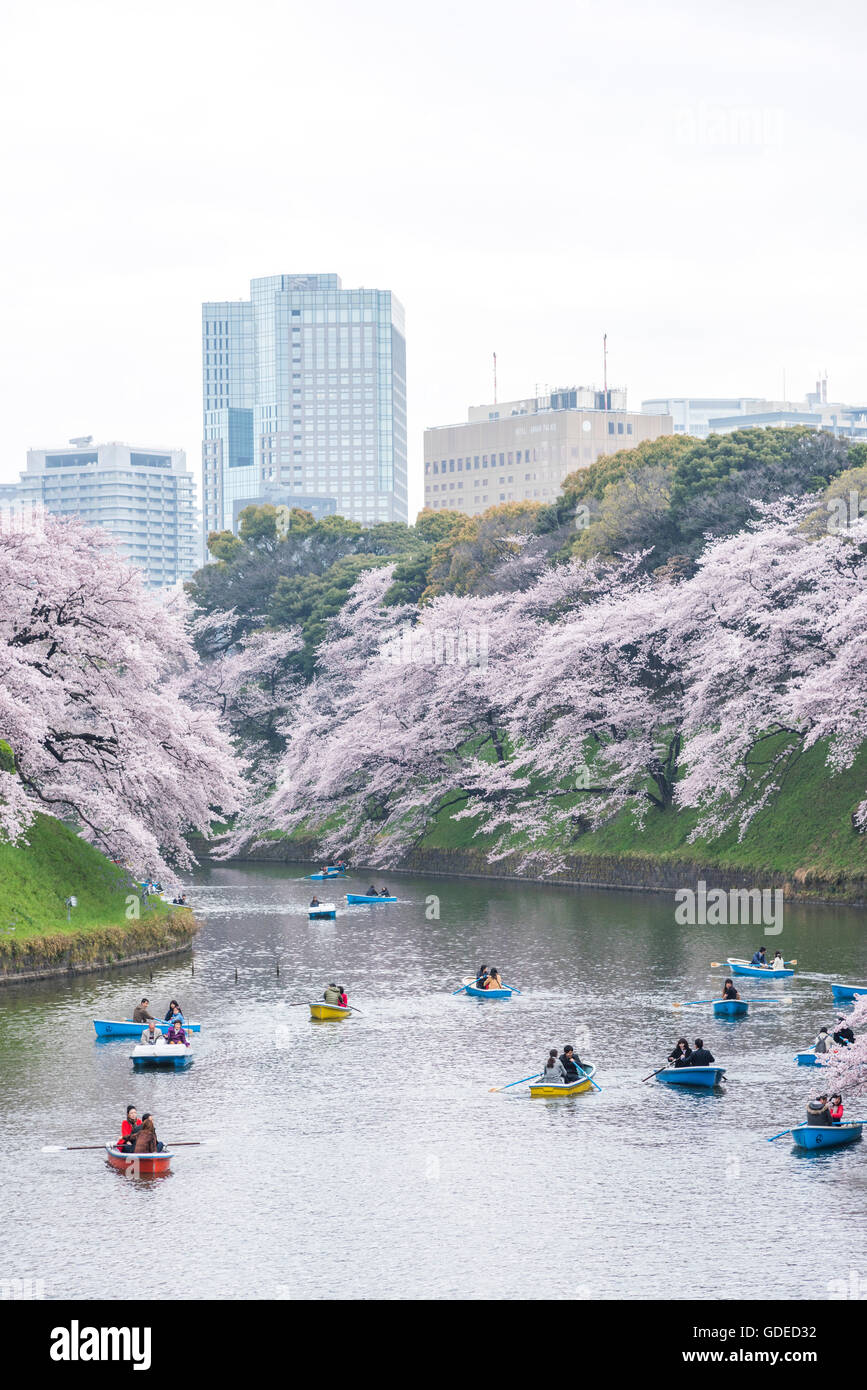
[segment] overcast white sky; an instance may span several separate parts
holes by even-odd
[[[491,353],[498,354],[500,399],[531,393],[537,384],[601,383],[601,339],[609,333],[609,382],[626,385],[634,408],[646,396],[683,393],[781,395],[785,369],[790,399],[800,398],[827,367],[832,398],[865,401],[865,6],[846,0],[716,0],[712,7],[692,0],[472,0],[423,6],[403,0],[162,0],[131,6],[114,0],[3,0],[0,23],[0,125],[3,159],[0,276],[1,481],[16,478],[28,446],[56,445],[77,434],[184,448],[197,475],[200,455],[200,304],[203,299],[246,297],[251,276],[334,270],[345,284],[392,288],[407,310],[411,504],[421,505],[422,428],[462,419],[467,405],[491,399]]]

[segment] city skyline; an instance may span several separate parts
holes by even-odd
[[[388,285],[407,313],[409,516],[422,504],[423,429],[463,419],[468,403],[491,399],[493,351],[497,353],[500,396],[515,399],[545,382],[602,384],[602,336],[608,334],[609,378],[627,385],[631,400],[699,395],[801,399],[826,368],[835,398],[857,403],[867,382],[867,360],[860,330],[866,290],[849,269],[860,253],[865,210],[854,178],[865,122],[859,99],[861,9],[839,0],[819,20],[806,4],[729,5],[714,19],[669,0],[650,13],[634,3],[553,3],[545,23],[527,24],[524,6],[479,0],[462,15],[460,31],[382,0],[361,13],[343,0],[310,10],[257,0],[242,15],[227,5],[175,9],[157,0],[144,22],[99,0],[71,8],[47,1],[8,7],[4,25],[6,60],[0,102],[6,117],[2,372],[7,397],[0,481],[14,481],[31,446],[81,433],[104,439],[148,438],[196,457],[200,431],[200,303],[246,297],[250,279],[296,266],[337,267],[346,285]],[[292,69],[291,120],[279,85],[260,82],[262,29]],[[88,70],[99,79],[69,85],[68,59],[88,31]],[[232,103],[214,102],[215,80],[230,49],[234,55]],[[327,64],[329,98],[325,99],[313,52]]]

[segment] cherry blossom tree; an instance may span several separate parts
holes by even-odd
[[[239,809],[243,787],[229,744],[213,710],[188,704],[181,697],[199,663],[180,616],[145,590],[138,572],[122,561],[103,532],[85,528],[78,520],[44,517],[31,530],[0,534],[0,737],[9,747],[12,763],[0,773],[0,834],[20,841],[38,811],[71,821],[100,849],[143,875],[172,877],[172,868],[194,863],[186,838],[191,829],[207,836],[213,815]]]
[[[832,1052],[817,1057],[824,1069],[821,1080],[821,1089],[829,1094],[839,1092],[846,1101],[853,1098],[867,1096],[867,994],[857,999],[850,1013],[846,1015],[844,1021],[852,1030],[855,1035],[855,1042],[847,1046],[835,1047]]]

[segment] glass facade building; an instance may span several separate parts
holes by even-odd
[[[89,524],[103,528],[112,536],[120,553],[144,572],[145,582],[152,588],[169,587],[190,577],[200,560],[200,541],[194,495],[194,482],[182,450],[139,448],[119,443],[27,451],[27,469],[16,488],[18,504],[25,509],[40,509],[56,515],[76,515]]]
[[[239,511],[251,502],[268,501],[305,506],[319,516],[335,512],[365,524],[408,520],[405,334],[403,308],[389,290],[343,289],[336,274],[275,275],[251,281],[250,301],[205,303],[202,308],[203,462],[204,531],[234,529]]]

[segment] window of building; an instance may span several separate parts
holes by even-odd
[[[613,421],[608,421],[608,432],[611,436],[614,434],[615,430]]]

